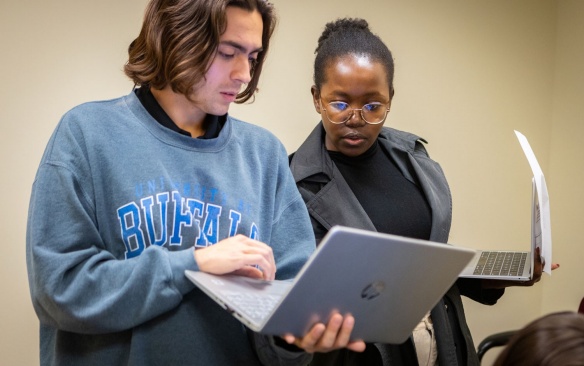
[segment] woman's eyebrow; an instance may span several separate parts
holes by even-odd
[[[332,91],[334,92],[329,93],[330,97],[337,98],[346,98],[348,99],[353,97],[354,96],[350,93],[345,92],[341,91]],[[385,96],[377,91],[374,91],[370,92],[359,95],[359,97],[366,98],[385,98]]]

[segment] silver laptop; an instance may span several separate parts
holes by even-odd
[[[479,250],[473,259],[463,271],[459,277],[524,281],[532,280],[535,260],[536,248],[540,248],[540,253],[544,256],[546,264],[545,272],[550,273],[551,259],[551,234],[549,208],[549,199],[545,179],[533,152],[526,138],[519,132],[515,131],[517,137],[530,164],[533,173],[532,184],[531,217],[531,248],[530,252],[520,251],[493,251]]]
[[[475,254],[474,250],[437,243],[339,226],[335,226],[325,236],[316,250],[293,280],[285,281],[265,281],[236,276],[220,276],[186,270],[185,275],[204,292],[253,331],[274,335],[292,334],[303,337],[316,322],[327,322],[333,311],[353,315],[356,320],[352,335],[353,339],[361,339],[368,342],[402,343],[409,337],[413,329],[440,299],[456,280],[461,271]]]

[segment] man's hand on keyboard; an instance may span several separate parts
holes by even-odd
[[[350,341],[350,337],[355,321],[352,315],[343,316],[335,312],[327,324],[319,323],[313,326],[309,332],[303,338],[298,338],[292,335],[288,334],[282,337],[288,344],[293,344],[309,353],[320,352],[328,352],[336,349],[347,348],[356,352],[363,352],[365,349],[365,343],[362,341]]]
[[[243,235],[237,235],[220,241],[216,244],[204,248],[196,249],[194,252],[195,259],[201,271],[213,274],[234,274],[267,280],[274,280],[276,271],[276,267],[272,249],[266,244],[256,240],[251,239]]]
[[[482,279],[482,287],[485,289],[497,289],[509,287],[514,286],[532,286],[536,283],[540,281],[542,275],[545,262],[543,256],[540,255],[540,248],[536,248],[535,258],[534,265],[534,273],[533,278],[529,281],[516,281],[496,280],[492,280]],[[559,264],[554,263],[551,267],[553,271],[558,268],[559,268]]]

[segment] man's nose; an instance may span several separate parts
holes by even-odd
[[[250,83],[251,79],[251,67],[252,67],[250,59],[246,55],[241,55],[241,57],[238,57],[232,72],[232,78],[239,81],[244,84]]]

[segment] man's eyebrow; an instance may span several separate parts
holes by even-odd
[[[221,41],[220,44],[223,45],[227,45],[232,47],[238,50],[243,53],[249,53],[249,54],[262,52],[263,50],[262,46],[258,48],[250,51],[245,47],[237,42],[231,41],[225,40],[227,41]]]

